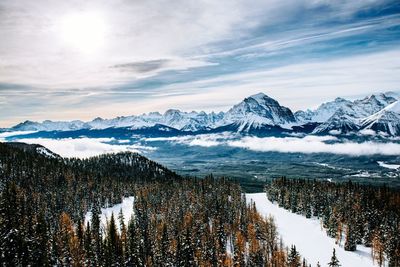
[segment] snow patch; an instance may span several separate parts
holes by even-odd
[[[134,201],[134,197],[132,195],[131,197],[127,197],[122,200],[122,203],[114,205],[114,206],[107,208],[102,208],[100,218],[101,226],[105,229],[107,225],[107,220],[111,220],[110,219],[113,213],[114,214],[114,218],[116,222],[116,224],[119,230],[119,221],[118,217],[120,213],[120,212],[122,208],[122,212],[124,219],[124,225],[128,225],[130,219],[134,213],[133,210]],[[92,212],[90,211],[86,213],[84,221],[85,225],[89,222],[90,224],[92,216]]]
[[[400,168],[400,164],[389,164],[382,161],[377,161],[378,165],[384,168],[393,169],[395,169],[396,170]]]
[[[330,260],[333,248],[336,248],[336,253],[341,265],[345,267],[374,267],[371,256],[371,249],[364,246],[357,245],[357,251],[353,252],[346,251],[340,246],[336,244],[334,239],[327,236],[324,229],[321,228],[320,220],[314,219],[308,219],[301,215],[295,214],[280,207],[269,201],[265,193],[253,193],[251,194],[246,194],[246,199],[247,203],[255,202],[258,212],[264,216],[273,216],[277,225],[278,231],[287,247],[294,244],[301,255],[306,258],[309,263],[314,267],[319,260],[321,266],[326,266]]]

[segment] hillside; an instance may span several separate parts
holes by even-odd
[[[135,153],[108,154],[87,159],[66,159],[53,154],[40,146],[18,143],[0,144],[0,265],[5,266],[213,266],[217,265],[260,266],[270,264],[284,267],[289,259],[284,246],[279,240],[274,221],[260,216],[254,206],[247,206],[240,186],[225,179],[204,178],[200,180],[180,177],[162,166]],[[100,209],[120,202],[126,195],[135,198],[134,217],[125,219],[122,214],[112,214],[105,224],[100,224]],[[90,221],[83,225],[85,213],[92,212]],[[294,250],[296,256],[293,260],[301,262],[300,255]]]

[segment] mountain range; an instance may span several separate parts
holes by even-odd
[[[4,130],[8,131],[64,131],[89,130],[100,130],[118,128],[125,128],[135,131],[149,129],[155,129],[159,131],[175,131],[187,133],[197,133],[227,131],[231,131],[249,134],[273,134],[277,132],[296,132],[316,134],[341,134],[362,133],[367,134],[378,133],[388,136],[400,136],[400,97],[395,93],[389,92],[370,96],[352,101],[342,98],[337,98],[332,101],[324,103],[314,110],[297,111],[293,113],[288,107],[282,106],[279,102],[263,93],[259,93],[248,97],[225,112],[186,112],[175,109],[169,109],[163,114],[156,112],[151,112],[147,114],[117,117],[112,119],[95,118],[94,120],[86,122],[78,120],[70,121],[54,121],[46,120],[42,122],[26,121]]]

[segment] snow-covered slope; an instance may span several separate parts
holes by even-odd
[[[358,131],[359,127],[355,119],[347,113],[345,112],[341,109],[340,109],[334,113],[327,121],[320,125],[315,128],[313,132],[315,134],[334,134],[332,133],[338,134],[345,133],[353,131]]]
[[[315,110],[297,111],[295,114],[297,120],[304,123],[309,122],[324,122],[328,120],[337,110],[346,105],[352,104],[351,103],[351,101],[341,98],[337,98],[333,101],[327,102],[322,104]]]
[[[366,118],[361,121],[361,127],[364,129],[369,129],[373,130],[377,132],[382,132],[392,136],[400,135],[400,99],[386,107],[380,111]]]
[[[333,247],[335,248],[337,256],[340,262],[341,266],[348,267],[365,267],[374,266],[371,256],[371,249],[357,244],[357,251],[353,252],[345,251],[342,245],[335,244],[335,240],[327,236],[324,230],[322,229],[319,221],[315,219],[308,219],[304,216],[292,213],[270,202],[265,193],[255,193],[253,194],[246,194],[246,201],[249,203],[254,202],[259,213],[265,216],[273,216],[277,225],[279,234],[281,235],[284,243],[288,246],[294,244],[299,252],[312,266],[316,266],[319,260],[320,266],[326,266],[331,259]]]

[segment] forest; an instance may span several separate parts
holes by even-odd
[[[87,159],[65,159],[46,151],[41,146],[16,143],[0,144],[0,266],[309,266],[292,245],[290,251],[280,239],[273,219],[260,216],[254,205],[247,205],[240,185],[224,178],[217,179],[211,176],[202,179],[184,178],[156,163],[134,153],[109,154]],[[134,215],[125,226],[122,213],[113,215],[103,227],[100,221],[100,209],[119,202],[125,196],[135,196]],[[85,225],[83,221],[84,214],[92,210],[92,220]]]
[[[355,251],[359,243],[372,248],[373,259],[378,266],[388,265],[393,267],[400,266],[400,193],[398,189],[389,188],[384,186],[361,185],[351,181],[340,183],[333,183],[328,181],[281,178],[273,181],[266,186],[265,190],[270,201],[278,203],[281,207],[309,218],[313,217],[319,218],[328,235],[336,240],[336,244],[342,244],[345,250]]]

